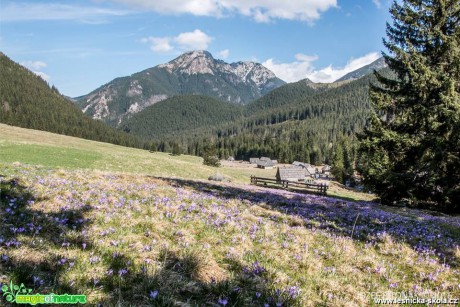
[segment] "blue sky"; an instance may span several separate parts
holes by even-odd
[[[331,82],[348,72],[367,64],[378,58],[383,49],[382,39],[385,35],[385,22],[391,21],[388,9],[390,4],[388,0],[288,0],[284,1],[276,0],[130,0],[18,1],[0,0],[0,50],[13,60],[27,67],[58,88],[63,94],[74,97],[86,94],[117,77],[125,76],[169,61],[186,51],[205,48],[215,57],[229,62],[244,61],[256,61],[262,63],[285,81],[292,82],[308,77],[316,82]]]

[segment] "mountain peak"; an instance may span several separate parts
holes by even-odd
[[[214,59],[211,53],[205,50],[193,50],[195,51],[190,51],[183,54],[179,57],[185,57],[194,58],[201,57],[205,57],[209,58]]]
[[[175,59],[165,64],[159,65],[160,68],[164,68],[170,73],[186,73],[190,75],[195,74],[202,74],[206,73],[213,74],[213,68],[215,60],[212,55],[208,51],[202,50],[197,50],[184,53]]]
[[[249,61],[239,62],[229,64],[223,61],[214,59],[214,58],[210,52],[203,50],[195,50],[183,54],[166,64],[159,65],[158,67],[166,69],[169,73],[195,75],[202,74],[218,75],[223,73],[226,74],[233,74],[237,76],[240,82],[253,82],[258,86],[265,84],[267,80],[276,78],[275,74],[261,64]]]
[[[79,99],[78,102],[84,112],[91,115],[95,118],[103,119],[111,123],[118,124],[123,118],[140,111],[144,108],[172,96],[188,94],[201,94],[221,100],[235,103],[244,104],[260,97],[285,83],[272,72],[261,64],[253,62],[239,62],[230,64],[214,58],[207,50],[196,50],[184,53],[171,61],[143,71],[124,78],[117,79]]]

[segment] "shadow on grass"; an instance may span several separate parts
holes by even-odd
[[[238,261],[226,263],[233,275],[229,276],[214,262],[199,252],[190,250],[184,250],[179,253],[166,249],[162,249],[158,259],[160,266],[149,264],[136,268],[131,258],[125,255],[106,255],[106,263],[110,269],[106,277],[98,283],[105,292],[110,294],[110,298],[99,302],[98,306],[227,306],[300,306],[296,299],[298,292],[297,288],[283,289],[271,289],[267,286],[273,283],[263,267],[256,263],[249,267],[243,267]]]
[[[157,177],[157,179],[163,180],[176,187],[188,188],[224,199],[231,199],[246,200],[270,210],[274,210],[303,219],[303,227],[314,229],[321,229],[336,235],[351,237],[356,241],[371,245],[384,241],[386,236],[390,236],[397,242],[406,243],[418,252],[433,255],[438,255],[442,261],[454,267],[459,267],[460,260],[455,253],[460,241],[460,235],[457,231],[460,227],[460,220],[447,216],[439,216],[439,214],[430,214],[426,211],[409,210],[402,208],[392,208],[392,210],[384,210],[383,206],[370,202],[349,202],[336,198],[311,194],[299,193],[276,189],[251,186],[247,188],[242,188],[208,182]]]
[[[17,179],[0,180],[0,219],[2,227],[0,229],[0,274],[1,282],[6,283],[10,281],[18,285],[22,283],[28,288],[34,289],[34,293],[47,294],[51,293],[62,294],[78,294],[78,290],[73,285],[62,281],[61,277],[66,274],[66,270],[76,264],[73,259],[67,259],[65,251],[73,249],[81,249],[85,240],[84,236],[79,231],[90,222],[84,219],[83,215],[90,210],[90,206],[83,206],[77,209],[62,208],[59,212],[48,213],[30,208],[34,203],[45,200],[45,198],[39,199],[35,198],[31,190]],[[50,246],[58,250],[57,254],[44,253]],[[19,247],[23,250],[22,254],[15,252]],[[5,303],[3,297],[1,303]]]

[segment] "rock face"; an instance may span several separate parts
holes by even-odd
[[[191,94],[199,94],[209,96],[224,101],[241,104],[245,104],[262,96],[285,83],[272,72],[260,64],[252,62],[239,62],[230,64],[216,59],[207,51],[190,51],[171,61],[126,77],[118,78],[99,88],[87,95],[75,99],[75,103],[87,114],[95,118],[116,126],[125,118],[144,109],[149,106],[173,96]]]

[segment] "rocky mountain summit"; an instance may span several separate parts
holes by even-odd
[[[125,118],[144,109],[149,106],[173,96],[192,94],[199,94],[238,104],[245,104],[262,96],[285,83],[272,72],[259,63],[251,62],[238,62],[229,64],[221,60],[216,59],[207,51],[200,50],[185,53],[170,62],[153,67],[127,77],[117,78],[87,95],[76,98],[76,104],[87,114],[96,119],[102,120],[116,126]]]

